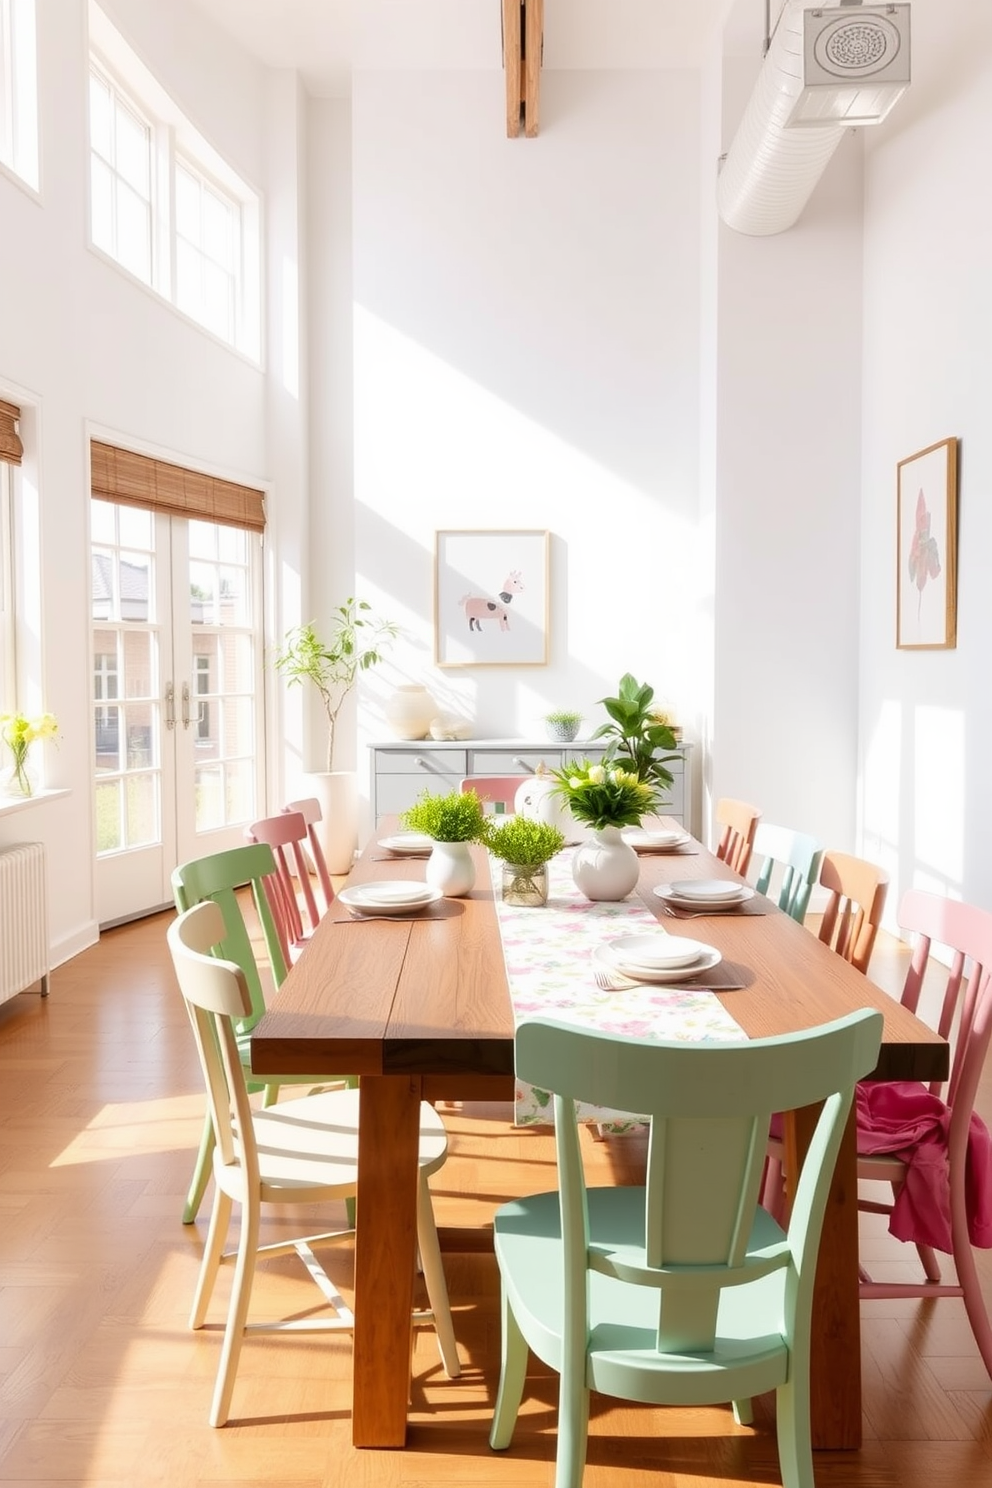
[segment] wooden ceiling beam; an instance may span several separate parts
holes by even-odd
[[[540,75],[543,47],[543,14],[544,0],[502,0],[503,55],[506,85],[506,115],[507,135],[511,138],[518,136],[522,125],[526,136],[536,137],[539,127]]]

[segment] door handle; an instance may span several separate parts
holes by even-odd
[[[185,680],[182,685],[181,695],[182,699],[182,721],[184,729],[190,728],[190,692],[189,683]]]
[[[174,683],[171,681],[166,684],[165,693],[166,715],[165,723],[167,729],[171,730],[175,728],[175,696]]]

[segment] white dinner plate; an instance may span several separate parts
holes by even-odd
[[[734,908],[746,902],[754,896],[755,890],[747,885],[731,886],[732,892],[726,892],[725,880],[720,886],[721,891],[716,893],[701,892],[702,887],[700,883],[693,884],[693,892],[687,892],[690,886],[686,883],[659,885],[652,890],[656,896],[679,906],[687,907]]]
[[[338,900],[348,908],[364,914],[393,915],[417,912],[443,897],[440,890],[421,882],[401,881],[375,881],[346,888],[339,893]]]
[[[699,960],[703,952],[709,948],[698,941],[661,931],[652,933],[623,936],[605,943],[604,948],[609,958],[613,959],[619,967],[621,963],[651,970],[677,969]]]
[[[608,972],[619,972],[633,980],[653,984],[675,984],[696,977],[718,965],[722,959],[720,951],[710,946],[704,947],[703,952],[692,964],[682,967],[665,969],[620,965],[606,953],[606,946],[600,946],[593,952],[593,959]]]
[[[432,851],[434,845],[434,839],[425,834],[416,832],[402,832],[379,840],[377,845],[395,854],[421,854]]]
[[[683,845],[691,840],[689,833],[679,830],[652,831],[639,828],[632,828],[622,832],[623,839],[637,851],[645,852],[670,850]]]

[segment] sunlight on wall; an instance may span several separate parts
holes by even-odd
[[[284,257],[282,272],[282,334],[281,343],[282,365],[282,383],[288,394],[297,400],[299,396],[299,294],[298,269],[296,263]]]
[[[938,892],[960,891],[964,868],[964,826],[965,736],[964,717],[961,710],[930,706],[918,706],[914,712],[913,767],[914,773],[911,821],[912,860],[913,886]]]
[[[863,798],[866,804],[863,828],[864,851],[866,856],[883,866],[894,876],[898,867],[897,853],[900,836],[900,816],[902,704],[890,698],[883,703],[875,730],[866,751],[863,787]]]
[[[708,568],[696,525],[683,514],[696,512],[695,492],[640,489],[361,306],[355,305],[355,461],[359,590],[405,628],[383,675],[392,681],[425,680],[440,704],[476,717],[482,729],[505,736],[531,732],[549,707],[582,709],[593,723],[593,701],[613,689],[625,669],[648,678],[661,696],[684,699],[699,672],[699,632],[682,629],[706,592]],[[433,578],[435,529],[548,529],[552,534],[548,668],[433,670]],[[658,624],[660,602],[676,624]]]

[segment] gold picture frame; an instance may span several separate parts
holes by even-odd
[[[440,530],[435,533],[434,590],[434,663],[440,667],[512,666],[547,665],[549,618],[549,532],[541,530]]]
[[[898,649],[953,649],[956,645],[957,602],[958,440],[951,437],[931,445],[897,463],[897,542],[896,645]]]

